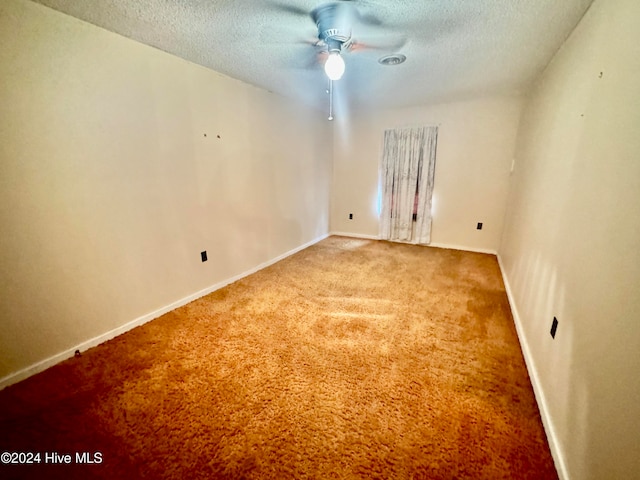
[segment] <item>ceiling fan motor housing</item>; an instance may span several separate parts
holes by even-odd
[[[323,5],[313,10],[312,17],[318,28],[318,38],[326,43],[330,48],[332,43],[337,42],[341,44],[347,43],[351,38],[351,29],[343,15],[339,15],[346,12],[340,12],[341,8],[340,4],[333,3],[331,4]]]

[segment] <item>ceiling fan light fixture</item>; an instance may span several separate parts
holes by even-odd
[[[326,74],[330,79],[334,81],[339,80],[343,76],[345,69],[345,64],[343,59],[339,52],[334,51],[330,53],[325,63],[324,68]]]

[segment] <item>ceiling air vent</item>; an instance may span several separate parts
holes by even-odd
[[[392,54],[379,58],[378,62],[383,65],[392,66],[398,65],[406,61],[406,56],[401,54]]]

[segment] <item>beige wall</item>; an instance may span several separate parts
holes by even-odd
[[[324,114],[298,106],[287,100],[24,0],[4,0],[0,5],[0,214],[2,229],[0,240],[0,379],[213,285],[240,274],[328,233],[331,156],[331,131]],[[207,250],[209,261],[201,263],[200,251]]]
[[[559,468],[565,477],[578,480],[639,478],[640,472],[640,263],[640,27],[640,3],[636,0],[597,0],[539,80],[523,116],[503,241],[499,252],[521,325],[521,340],[538,383],[538,393],[560,456]],[[549,331],[554,315],[560,320],[555,340],[551,338]]]
[[[432,228],[432,244],[497,252],[500,241],[510,174],[522,101],[519,97],[495,97],[438,105],[360,113],[347,118],[338,116],[334,128],[334,163],[333,170],[331,232],[378,236],[378,217],[377,210],[379,162],[381,157],[383,133],[388,128],[422,125],[439,125]],[[475,228],[478,222],[484,223],[481,232]],[[348,219],[349,212],[354,214],[353,220]]]
[[[0,379],[282,255],[327,233],[331,200],[331,231],[377,236],[377,184],[382,135],[385,128],[424,124],[440,126],[432,242],[483,251],[499,249],[522,340],[563,477],[574,479],[633,478],[640,469],[640,354],[640,104],[637,90],[640,83],[640,3],[635,0],[598,0],[539,81],[528,102],[520,128],[514,173],[510,174],[521,107],[519,97],[500,97],[336,118],[332,133],[325,115],[24,0],[6,0],[0,3],[0,302]],[[555,341],[548,334],[553,315],[561,321]],[[200,263],[200,251],[207,249],[210,261]]]

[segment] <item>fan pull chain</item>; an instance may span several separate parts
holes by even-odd
[[[333,80],[329,80],[329,113],[328,120],[331,121],[333,120]]]

